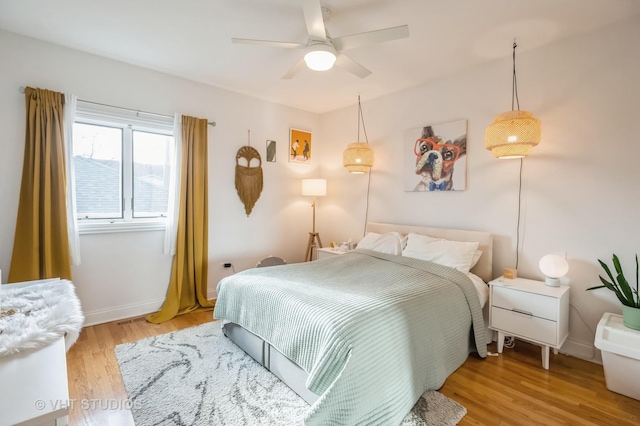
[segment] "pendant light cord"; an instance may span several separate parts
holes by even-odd
[[[363,115],[360,100],[360,94],[358,97],[358,135],[357,142],[360,142],[360,124],[362,121],[362,127],[366,143],[368,143],[368,138],[367,134]]]
[[[365,140],[368,145],[368,138],[364,121],[361,105],[360,99],[360,95],[358,95],[358,137],[357,142],[360,142],[360,122],[362,122],[362,126]],[[367,235],[366,234],[366,226],[368,219],[369,203],[371,184],[371,175],[372,173],[370,168],[368,175],[367,194],[366,199],[365,218],[364,223],[363,236]]]
[[[517,44],[515,40],[514,39],[513,48],[513,72],[512,95],[512,112],[514,109],[514,99],[516,103],[518,111],[520,110],[518,95],[517,83],[516,68],[516,52]]]
[[[520,231],[521,213],[522,182],[523,159],[520,158],[519,173],[518,205],[516,237],[516,260],[515,269],[518,270],[519,260]],[[512,96],[512,112],[517,104],[518,112],[520,109],[517,87],[516,64],[516,52],[517,44],[514,38],[513,49],[513,73]]]
[[[366,234],[366,225],[368,220],[369,200],[370,191],[371,185],[371,171],[369,171],[368,181],[367,192],[366,200],[365,219],[364,223],[363,236],[367,235]]]
[[[519,175],[519,179],[518,202],[517,225],[516,250],[516,260],[515,269],[518,270],[519,258],[520,233],[521,209],[521,205],[522,183],[522,178],[523,160],[524,159],[520,158]]]
[[[360,130],[362,113],[360,99],[360,94],[358,97],[358,120],[357,137],[356,142],[359,142],[360,140]]]

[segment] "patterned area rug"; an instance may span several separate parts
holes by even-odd
[[[115,350],[136,425],[301,425],[309,405],[276,377],[246,354],[222,334],[220,322],[214,322],[126,344],[118,345]],[[424,394],[403,421],[401,426],[420,425],[455,425],[465,416],[466,408],[434,390]]]

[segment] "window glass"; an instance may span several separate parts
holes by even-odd
[[[73,130],[73,158],[78,219],[114,219],[123,217],[122,168],[123,129],[115,127],[75,122]]]
[[[168,135],[138,131],[133,131],[133,218],[163,217],[167,215],[170,177],[173,154],[173,137]]]
[[[77,210],[80,229],[89,232],[124,232],[128,230],[149,229],[160,226],[164,227],[169,201],[170,185],[174,184],[175,154],[175,140],[173,136],[173,117],[166,116],[78,100],[73,134],[72,154],[73,158]]]

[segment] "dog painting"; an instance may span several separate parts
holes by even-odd
[[[405,152],[404,171],[405,191],[416,192],[464,190],[466,186],[466,129],[467,125],[466,120],[426,126],[406,131],[404,148]]]

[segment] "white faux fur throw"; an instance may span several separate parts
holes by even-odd
[[[67,280],[51,280],[43,282],[12,284],[2,286],[2,309],[15,309],[16,313],[0,318],[0,358],[23,351],[48,345],[60,336],[64,336],[67,350],[74,344],[78,337],[84,321],[84,317],[81,308],[73,283]]]

